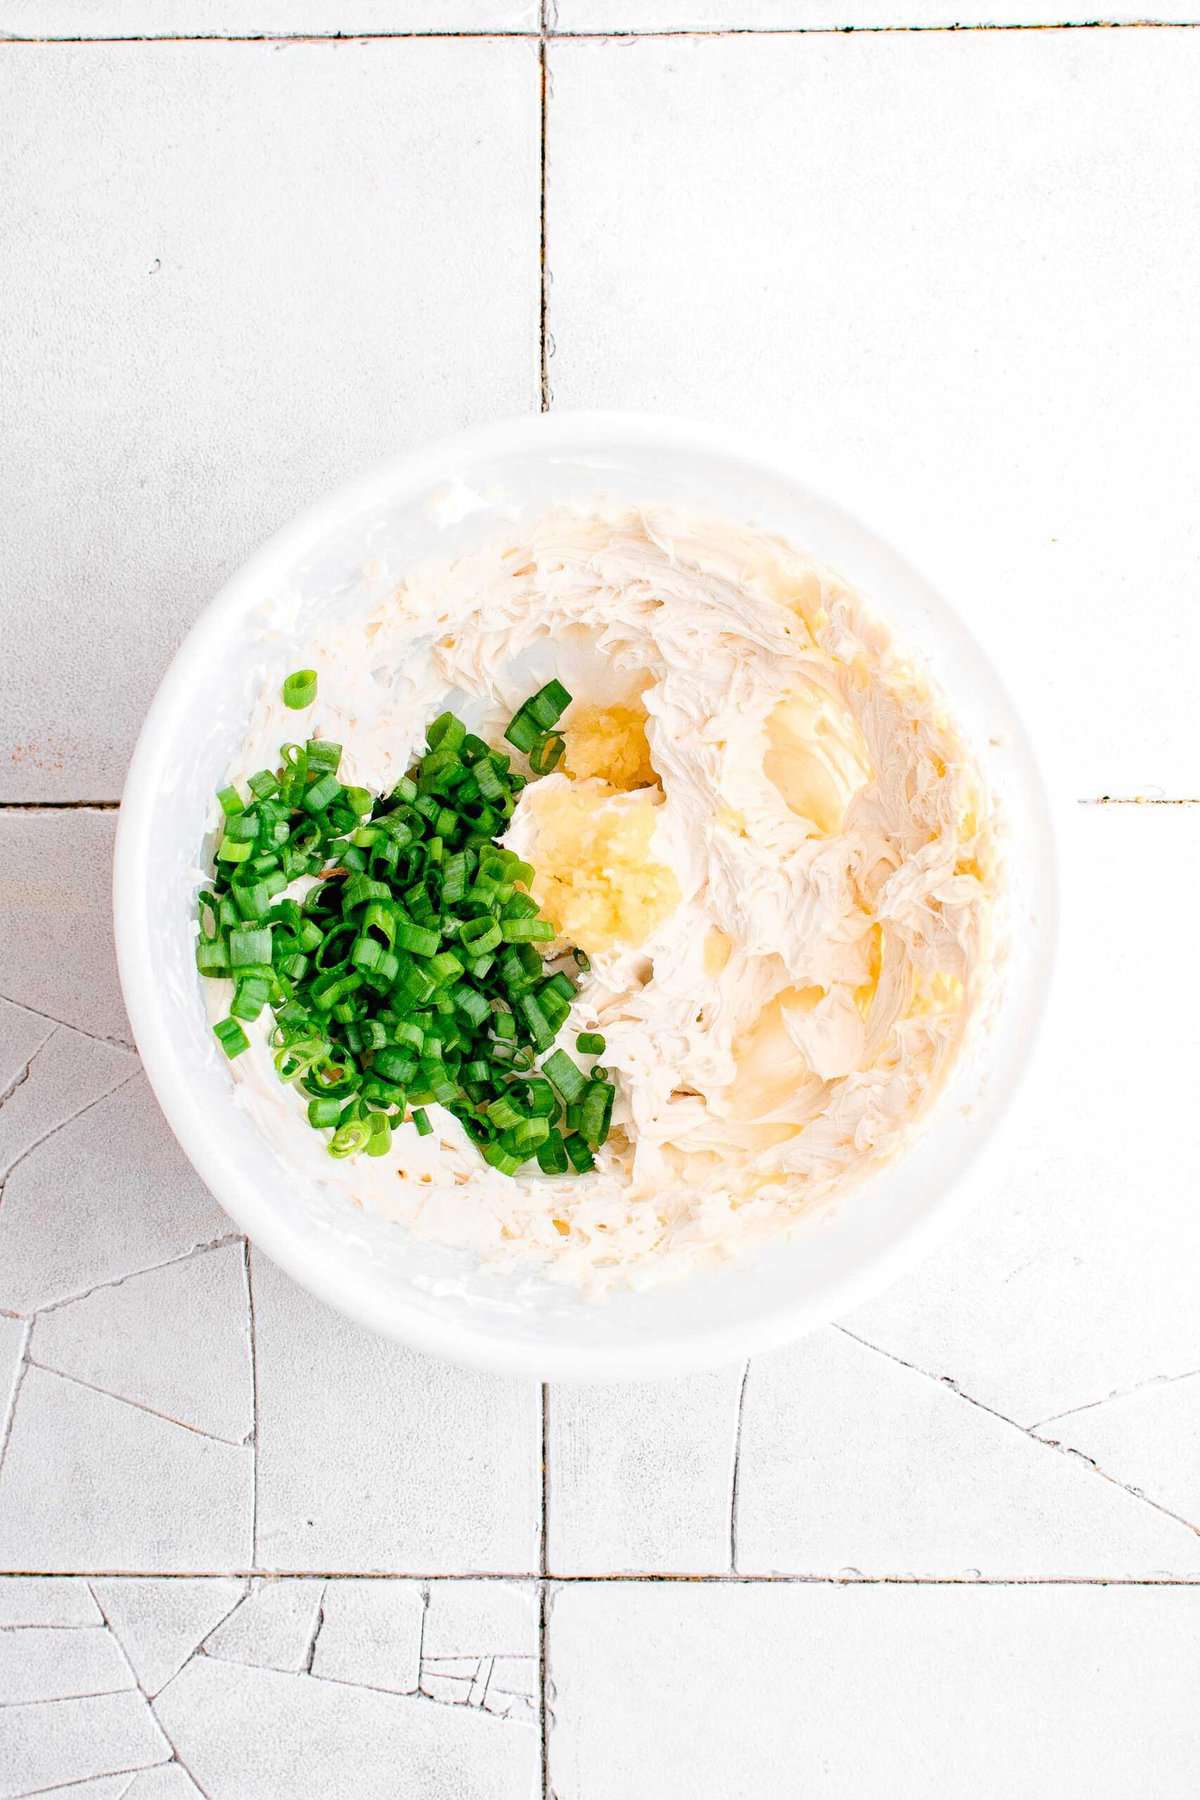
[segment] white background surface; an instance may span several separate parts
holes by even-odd
[[[706,1800],[758,1795],[1189,1798],[1200,1788],[1200,1181],[1196,936],[1200,859],[1195,691],[1200,648],[1200,35],[1188,29],[826,31],[831,26],[1057,23],[1082,13],[903,0],[561,0],[545,35],[531,6],[493,0],[0,0],[0,45],[0,582],[0,1417],[0,1800],[50,1790],[90,1800],[335,1800],[339,1796]],[[1065,922],[1060,979],[1040,1059],[974,1220],[935,1260],[861,1312],[780,1355],[662,1387],[567,1390],[465,1374],[372,1339],[319,1306],[245,1247],[175,1150],[140,1074],[117,992],[106,908],[115,799],[141,715],[172,647],[227,570],[299,505],[388,450],[541,403],[668,408],[766,431],[934,576],[1004,668],[1037,735],[1064,838]]]

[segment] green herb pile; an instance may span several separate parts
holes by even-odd
[[[338,780],[341,745],[318,738],[281,747],[279,768],[251,775],[246,799],[231,785],[218,794],[225,822],[211,887],[199,896],[198,970],[235,982],[230,1012],[213,1030],[230,1058],[249,1047],[244,1025],[269,1005],[275,1019],[270,1038],[278,1077],[308,1095],[308,1122],[327,1134],[330,1155],[386,1155],[394,1128],[409,1116],[420,1134],[434,1130],[425,1108],[437,1102],[455,1116],[489,1165],[511,1176],[532,1158],[546,1174],[584,1173],[608,1135],[615,1089],[600,1066],[585,1070],[554,1042],[570,1011],[577,984],[566,969],[587,970],[584,953],[545,954],[556,933],[528,892],[533,868],[498,843],[528,777],[446,712],[429,726],[426,751],[390,794],[378,797]],[[564,740],[554,729],[572,696],[554,680],[523,703],[504,733],[537,775],[555,767]],[[299,670],[284,682],[284,701],[299,710],[315,700],[317,677]],[[302,902],[279,896],[300,876],[320,876]],[[602,1055],[604,1037],[584,1032],[575,1041],[580,1055]]]

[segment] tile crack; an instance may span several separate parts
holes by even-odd
[[[19,1360],[3,1422],[3,1428],[0,1432],[0,1474],[2,1474],[4,1462],[14,1426],[19,1395],[29,1367],[29,1353],[32,1325],[27,1323],[24,1329]]]
[[[54,1026],[38,1044],[17,1076],[0,1095],[0,1109],[4,1106],[18,1090],[28,1081],[35,1062],[54,1037],[59,1027]]]
[[[91,1041],[121,1049],[136,1055],[136,1046],[131,1042],[122,1038],[93,1032],[11,996],[0,994],[0,1001]]]
[[[1034,1433],[1039,1433],[1046,1427],[1149,1390],[1172,1385],[1178,1382],[1196,1379],[1200,1374],[1200,1369],[1193,1369],[1170,1375],[1153,1376],[1128,1388],[1115,1391],[1097,1400],[1082,1404],[1046,1418],[1027,1428]]]
[[[213,1251],[244,1242],[240,1233],[231,1232],[195,1245],[180,1254],[150,1265],[123,1273],[57,1299],[35,1310],[33,1316],[39,1317],[76,1304],[96,1294],[142,1276],[166,1270]]]
[[[107,1398],[117,1403],[150,1415],[200,1437],[236,1449],[242,1449],[246,1446],[185,1422],[146,1404],[115,1393],[85,1379],[41,1362],[30,1356],[27,1360],[30,1366]]]
[[[318,1598],[316,1612],[304,1663],[304,1673],[311,1676],[317,1643],[324,1623],[324,1602],[327,1582],[322,1585]]]
[[[956,1397],[984,1412],[1032,1441],[1063,1455],[1076,1459],[1092,1469],[1100,1478],[1145,1506],[1174,1521],[1194,1536],[1200,1536],[1200,1527],[1144,1493],[1106,1472],[1091,1458],[1052,1438],[1040,1436],[1036,1429],[1025,1426],[965,1392],[952,1377],[934,1374],[882,1347],[863,1338],[843,1325],[837,1324],[834,1328],[867,1350],[951,1391]]]
[[[141,1072],[139,1066],[77,1111],[51,1128],[19,1154],[15,1160],[0,1176],[0,1199],[3,1195],[8,1182],[24,1162],[38,1149],[52,1138],[136,1079]]]

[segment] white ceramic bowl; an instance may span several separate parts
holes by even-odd
[[[1052,846],[1044,795],[1022,728],[996,675],[951,608],[905,562],[847,513],[725,434],[647,416],[571,414],[528,417],[467,433],[381,468],[318,504],[277,535],[226,584],[183,643],[152,704],[130,768],[121,809],[115,868],[116,937],[124,996],[145,1067],[165,1115],[194,1167],[240,1228],[303,1286],[363,1324],[426,1350],[478,1366],[551,1378],[656,1376],[721,1363],[791,1339],[853,1307],[923,1254],[968,1197],[967,1171],[996,1125],[1027,1059],[1049,977],[1055,908]],[[271,668],[303,664],[306,640],[332,617],[370,609],[414,558],[469,548],[516,514],[603,493],[634,501],[671,500],[775,529],[830,564],[859,589],[941,682],[983,762],[1007,820],[1011,943],[1001,1003],[990,1031],[963,1057],[922,1136],[912,1148],[790,1239],[714,1273],[593,1303],[556,1284],[487,1271],[460,1254],[411,1240],[401,1228],[331,1202],[282,1163],[231,1098],[231,1073],[212,1036],[193,963],[194,890],[212,792],[230,777],[264,665],[252,653],[265,614],[291,620],[282,647],[276,637]]]

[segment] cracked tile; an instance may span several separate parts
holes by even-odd
[[[802,9],[792,0],[555,0],[556,23],[561,31],[623,32],[794,29],[801,24],[806,28],[953,27],[997,22],[1042,24],[1051,18],[1055,21],[1088,21],[1097,17],[1097,7],[1084,0],[1050,9],[1043,0],[982,0],[805,0]],[[1146,16],[1144,0],[1105,0],[1104,20],[1139,20]],[[1192,0],[1158,0],[1153,15],[1156,20],[1194,20]]]
[[[126,1772],[93,1780],[56,1787],[51,1791],[54,1800],[125,1800],[131,1789],[131,1783],[136,1778]]]
[[[116,814],[78,809],[68,813],[8,812],[0,820],[0,996],[97,1037],[131,1043],[131,1033],[119,992],[111,916],[111,871]],[[44,697],[50,690],[40,681],[29,693]]]
[[[1039,1436],[1056,1440],[1094,1460],[1105,1471],[1200,1528],[1200,1430],[1197,1423],[1200,1404],[1200,1374],[1176,1381],[1155,1383],[1039,1427]]]
[[[700,416],[765,435],[816,485],[915,559],[1000,664],[1063,795],[1102,794],[1111,782],[1196,792],[1194,671],[1200,661],[1200,610],[1176,599],[1193,592],[1200,537],[1193,472],[1200,462],[1200,361],[1192,353],[1200,242],[1172,225],[1200,206],[1200,32],[1096,31],[867,32],[551,44],[547,168],[550,376],[556,408],[623,406]],[[793,20],[815,0],[792,0]]]
[[[0,1627],[53,1626],[69,1628],[103,1625],[103,1619],[85,1580],[76,1578],[48,1577],[0,1577]]]
[[[94,1580],[91,1585],[111,1630],[132,1667],[144,1692],[152,1698],[167,1684],[245,1592],[246,1582],[234,1579],[154,1579],[120,1578]]]
[[[200,1790],[180,1764],[170,1763],[141,1773],[136,1777],[122,1800],[198,1800],[204,1800]]]
[[[532,1724],[537,1715],[539,1625],[537,1593],[532,1584],[441,1581],[430,1584],[423,1639],[421,1691],[446,1704],[477,1706],[500,1717]]]
[[[258,1442],[258,1562],[265,1567],[359,1572],[522,1571],[536,1568],[540,1478],[540,1405],[537,1384],[465,1371],[370,1334],[317,1302],[262,1257],[253,1262],[259,1399]]]
[[[87,1780],[115,1772],[126,1772],[168,1760],[171,1752],[143,1696],[134,1691],[0,1709],[0,1800],[9,1800],[44,1789]]]
[[[223,1569],[247,1566],[251,1560],[253,1451],[213,1440],[55,1374],[31,1367],[22,1383],[0,1484],[0,1566],[28,1569]]]
[[[548,1406],[549,1458],[549,1567],[556,1574],[675,1570],[722,1571],[729,1567],[729,1509],[735,1422],[741,1369],[727,1369],[678,1380],[640,1384],[568,1385],[551,1388]]]
[[[53,1022],[37,1016],[16,1005],[0,1000],[0,1109],[7,1105],[13,1090],[23,1079],[31,1060],[56,1028]]]
[[[63,1027],[53,1027],[31,1061],[27,1077],[0,1106],[0,1172],[7,1174],[32,1147],[83,1112],[139,1070],[135,1053],[84,1037]]]
[[[1080,1460],[1062,1455],[918,1372],[906,1369],[830,1328],[785,1351],[753,1358],[745,1391],[737,1524],[738,1570],[749,1573],[907,1575],[952,1577],[1200,1575],[1200,1538],[1101,1477]]]
[[[39,1315],[33,1326],[30,1356],[39,1365],[73,1376],[229,1442],[242,1443],[253,1431],[253,1399],[243,1246],[239,1241],[96,1290],[90,1296]]]
[[[270,1579],[252,1581],[248,1596],[204,1643],[205,1653],[222,1660],[248,1665],[269,1667],[285,1672],[300,1672],[306,1670],[324,1585],[323,1580]]]
[[[535,1651],[537,1631],[537,1597],[534,1585],[503,1582],[473,1582],[468,1579],[431,1582],[422,1651],[427,1659],[487,1655],[526,1655]]]
[[[974,1800],[1054,1795],[1059,1800],[1128,1800],[1153,1788],[1154,1800],[1193,1800],[1200,1749],[1200,1715],[1195,1704],[1200,1595],[1191,1588],[1007,1587],[613,1582],[565,1587],[554,1594],[549,1616],[549,1672],[553,1687],[548,1786],[558,1800],[689,1800],[703,1796],[820,1795],[822,1800],[969,1795]]]
[[[171,1259],[228,1234],[232,1227],[188,1164],[161,1115],[144,1076],[139,1076],[93,1107],[26,1156],[8,1177],[0,1210],[0,1304],[14,1311],[28,1312]]]
[[[0,32],[39,38],[189,36],[343,34],[427,31],[537,31],[539,14],[538,0],[250,0],[140,0],[135,17],[131,18],[128,0],[57,0],[51,15],[44,0],[0,0]]]
[[[0,1706],[116,1692],[136,1687],[133,1675],[109,1631],[101,1626],[68,1630],[52,1627],[34,1627],[19,1631],[0,1632]]]
[[[28,1327],[24,1321],[0,1316],[0,1466],[2,1466],[3,1451],[25,1350]]]
[[[328,1582],[324,1595],[322,1627],[312,1663],[312,1674],[400,1693],[414,1694],[421,1684],[421,1651],[425,1606],[420,1583],[344,1579]]]
[[[210,1800],[279,1800],[279,1795],[320,1795],[322,1800],[394,1800],[397,1794],[454,1795],[456,1800],[531,1800],[538,1779],[539,1749],[537,1732],[476,1710],[440,1706],[427,1700],[260,1668],[249,1668],[203,1656],[195,1658],[157,1700],[157,1711],[181,1758]]]
[[[18,800],[116,797],[149,699],[176,644],[226,576],[283,520],[360,469],[474,421],[538,408],[539,84],[536,46],[523,41],[391,41],[27,45],[0,65],[0,112],[11,121],[0,164],[12,224],[0,344],[11,467],[0,566],[4,590],[39,598],[6,620],[0,794]],[[22,971],[25,988],[102,1013],[80,979],[81,945],[65,927],[53,870],[28,857],[28,931],[0,962]],[[63,874],[75,884],[79,818],[61,830]],[[87,869],[94,904],[108,909],[108,854]],[[299,15],[293,0],[270,0],[275,20]],[[237,0],[226,0],[223,18],[248,16]],[[325,18],[348,10],[327,0]]]
[[[1195,1270],[1200,1264],[1200,1136],[1187,1125],[1195,1116],[1195,1072],[1200,1063],[1200,1009],[1181,1003],[1179,949],[1194,934],[1194,894],[1200,886],[1200,833],[1188,808],[1074,807],[1059,820],[1064,927],[1044,1040],[1010,1123],[977,1175],[978,1205],[951,1240],[919,1269],[845,1321],[856,1332],[926,1370],[953,1377],[970,1395],[1028,1426],[1157,1377],[1200,1368],[1200,1316],[1195,1305]],[[1131,931],[1149,891],[1155,895],[1155,928]]]

